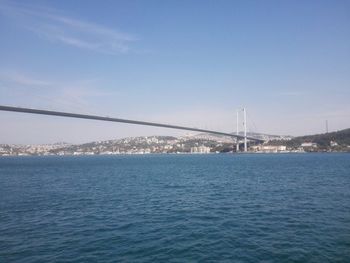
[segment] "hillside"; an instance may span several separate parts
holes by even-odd
[[[286,147],[295,148],[300,147],[304,142],[316,143],[318,147],[322,149],[326,149],[330,147],[331,143],[331,142],[335,142],[338,146],[339,147],[346,147],[350,145],[350,128],[334,132],[326,133],[322,134],[310,135],[295,137],[288,141],[274,140],[269,142],[269,144],[273,145],[277,145],[282,144],[288,146]]]
[[[128,154],[151,153],[191,153],[191,148],[198,147],[208,147],[211,152],[226,152],[235,151],[235,142],[231,138],[222,136],[200,133],[202,134],[189,134],[181,137],[165,136],[150,136],[130,137],[116,140],[98,141],[81,144],[69,144],[65,143],[34,145],[12,145],[0,144],[0,156],[35,155],[79,155],[102,154]],[[312,135],[296,137],[259,134],[248,134],[248,136],[264,138],[266,141],[263,146],[286,146],[288,151],[299,151],[317,152],[319,151],[346,152],[350,151],[350,129],[346,129],[340,131],[323,134]],[[305,146],[305,143],[314,143],[310,146]],[[243,147],[241,140],[241,148]],[[254,144],[249,146],[254,147]]]
[[[233,143],[231,138],[220,136],[216,136],[204,134],[200,134],[196,135],[189,135],[181,137],[163,136],[150,136],[130,137],[121,139],[104,141],[98,141],[81,144],[49,145],[10,145],[0,144],[0,156],[17,155],[79,155],[102,154],[127,154],[150,153],[187,153],[191,152],[191,148],[200,146],[209,147],[211,152],[227,152],[233,149]]]

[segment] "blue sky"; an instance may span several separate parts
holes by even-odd
[[[324,132],[326,119],[332,131],[350,127],[350,1],[125,1],[0,1],[0,104],[104,115],[169,123],[226,131],[235,131],[235,110],[240,107],[246,107],[248,112],[248,126],[250,130],[264,133],[298,135]],[[25,115],[0,112],[0,143],[46,143],[59,141],[80,142],[143,135],[176,135],[185,133],[165,129],[88,121]]]

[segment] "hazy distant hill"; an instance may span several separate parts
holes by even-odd
[[[282,141],[286,140],[290,140],[295,137],[288,135],[274,135],[261,133],[253,132],[247,132],[247,136],[250,137],[251,137],[264,140],[264,141],[277,140],[282,140]],[[238,133],[242,136],[245,134],[242,132]]]

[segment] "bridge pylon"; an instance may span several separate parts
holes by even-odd
[[[236,152],[239,152],[239,113],[242,112],[243,112],[243,118],[244,136],[244,152],[247,152],[247,119],[246,108],[239,108],[241,109],[237,109],[236,114],[236,136],[237,134],[236,141]]]

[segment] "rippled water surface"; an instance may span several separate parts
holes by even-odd
[[[158,155],[136,156],[60,157],[34,157],[0,158],[0,262],[227,262],[350,262],[350,154],[314,154],[228,155]]]

